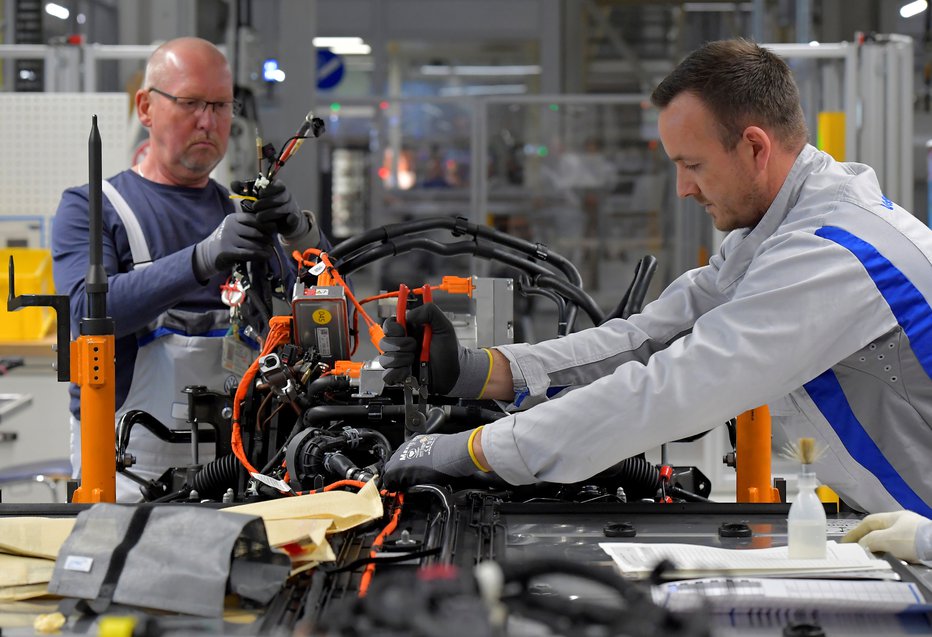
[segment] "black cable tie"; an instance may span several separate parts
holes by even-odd
[[[368,405],[368,418],[371,420],[381,420],[383,416],[383,404],[378,402],[373,402]]]
[[[455,224],[451,234],[455,237],[464,236],[469,234],[469,222],[467,218],[459,216],[455,218]]]
[[[543,261],[548,261],[550,252],[547,246],[539,242],[535,244],[536,259]]]

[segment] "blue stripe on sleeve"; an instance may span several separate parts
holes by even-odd
[[[925,298],[906,276],[873,246],[850,232],[834,226],[824,226],[816,231],[816,235],[834,242],[850,251],[860,262],[890,308],[910,342],[910,346],[927,375],[932,379],[932,309]],[[916,494],[885,457],[854,414],[836,376],[830,369],[803,386],[853,458],[877,477],[886,489],[903,507],[927,516],[932,515],[932,509]]]
[[[847,249],[858,258],[877,287],[909,339],[910,346],[927,375],[932,379],[932,309],[926,299],[905,275],[871,245],[858,237],[838,227],[826,226],[817,230],[815,234],[832,241]]]
[[[821,412],[840,438],[849,454],[859,463],[875,475],[889,493],[905,508],[932,518],[932,509],[911,488],[884,456],[873,440],[867,433],[852,411],[834,372],[830,369],[803,386]]]

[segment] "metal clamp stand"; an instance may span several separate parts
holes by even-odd
[[[79,338],[70,343],[70,299],[63,295],[33,295],[15,296],[13,257],[9,263],[9,293],[7,305],[9,312],[28,306],[50,306],[57,313],[57,372],[59,381],[72,381],[81,388],[82,482],[71,498],[74,503],[115,502],[116,447],[115,442],[115,350],[113,321],[106,313],[107,276],[102,263],[102,187],[101,142],[95,114],[89,138],[89,263],[85,283],[88,315],[81,319]],[[73,358],[76,362],[73,376],[70,362]]]

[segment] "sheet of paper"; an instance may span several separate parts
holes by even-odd
[[[932,606],[926,602],[916,584],[904,582],[766,578],[732,578],[709,578],[674,582],[652,587],[652,596],[656,603],[674,611],[686,611],[703,607],[719,613],[750,612],[774,610],[817,610],[821,612],[894,613],[907,612],[929,612]]]
[[[29,584],[17,586],[0,587],[0,601],[16,601],[35,598],[48,595],[47,588],[47,583],[41,583],[37,584]]]
[[[384,514],[379,492],[374,481],[370,481],[357,493],[335,491],[292,497],[231,507],[222,510],[226,512],[251,514],[262,517],[266,521],[293,518],[331,518],[332,522],[329,533],[339,532],[378,518]]]
[[[0,587],[18,586],[32,584],[46,584],[50,581],[56,562],[48,559],[0,554]]]
[[[290,555],[293,564],[297,564],[307,562],[312,562],[317,563],[336,560],[336,556],[329,542],[325,541],[318,546],[311,548],[300,553]]]
[[[787,546],[759,549],[727,549],[686,544],[600,543],[600,547],[612,558],[622,574],[635,577],[649,574],[661,560],[669,560],[674,566],[676,575],[698,577],[728,574],[790,576],[797,574],[828,574],[841,571],[864,572],[868,571],[889,572],[893,570],[887,562],[873,557],[857,544],[840,544],[834,541],[827,541],[827,559],[789,559]]]
[[[318,519],[281,519],[264,521],[270,546],[279,547],[290,544],[295,544],[316,546],[321,544],[325,539],[327,530],[331,527],[333,521],[329,518]]]
[[[73,528],[75,522],[74,518],[12,517],[0,519],[0,552],[50,559],[55,560],[59,550]]]
[[[9,602],[0,602],[0,626],[7,630],[15,628],[32,628],[37,616],[57,611],[61,600],[56,596],[43,599],[37,600]],[[30,631],[23,634],[34,634]]]

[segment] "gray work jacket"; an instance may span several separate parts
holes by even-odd
[[[749,408],[772,403],[776,421],[790,440],[807,435],[828,450],[815,467],[819,478],[854,506],[870,511],[906,508],[932,516],[932,428],[932,310],[932,230],[884,196],[871,167],[838,161],[808,145],[801,152],[772,204],[756,228],[730,232],[709,265],[684,273],[640,314],[552,341],[498,347],[510,362],[516,394],[539,404],[484,427],[482,444],[492,468],[511,484],[580,481],[630,455],[715,427]],[[572,389],[552,399],[545,398],[561,385]]]

